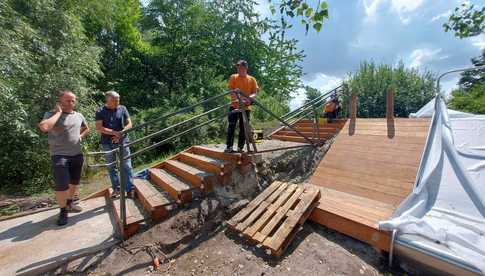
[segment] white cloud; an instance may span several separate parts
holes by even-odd
[[[372,18],[376,16],[377,12],[377,10],[381,4],[385,2],[385,0],[363,0],[364,9],[367,16]]]
[[[451,11],[449,10],[445,12],[444,12],[433,17],[430,21],[430,22],[434,22],[444,18],[448,18],[451,14]]]
[[[425,0],[362,0],[362,1],[366,15],[367,16],[365,20],[368,22],[376,22],[378,15],[378,10],[382,5],[386,5],[390,6],[390,10],[394,13],[398,15],[402,23],[406,25],[411,22],[412,16],[419,7],[421,7]]]
[[[424,0],[392,0],[391,8],[396,12],[399,13],[409,13],[413,12],[421,6],[424,2]]]
[[[473,37],[470,38],[471,44],[476,47],[480,49],[480,50],[485,49],[485,34],[481,34],[481,35]]]
[[[423,48],[419,48],[414,50],[413,51],[409,56],[408,61],[408,66],[414,68],[418,68],[431,61],[436,60],[442,60],[448,58],[448,56],[438,56],[442,51],[441,47],[436,49]]]
[[[335,76],[331,76],[320,72],[314,75],[311,79],[307,80],[303,79],[304,85],[310,86],[319,90],[323,93],[329,91],[334,88],[341,84],[342,78]],[[304,89],[299,89],[292,94],[292,98],[290,102],[290,109],[292,110],[302,105],[306,98]]]

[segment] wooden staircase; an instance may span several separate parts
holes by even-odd
[[[299,121],[292,125],[294,127],[301,133],[306,136],[311,140],[317,142],[324,141],[329,139],[335,136],[339,131],[344,126],[347,119],[338,119],[331,123],[323,122],[319,122],[318,128],[319,136],[317,134],[316,128],[314,129],[314,124],[312,120],[303,119]],[[285,127],[280,130],[269,137],[278,140],[305,143],[309,142],[289,127]]]
[[[107,193],[112,205],[116,222],[126,239],[138,231],[142,222],[158,222],[168,217],[171,211],[182,205],[189,203],[195,198],[202,196],[212,191],[215,185],[224,185],[229,178],[233,169],[237,166],[248,162],[247,155],[239,153],[227,154],[220,150],[201,146],[193,146],[158,164],[148,169],[148,179],[134,178],[135,199],[127,198],[126,203],[126,211],[127,225],[122,229],[120,210],[120,199],[111,200],[111,191]]]

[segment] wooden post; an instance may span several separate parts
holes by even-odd
[[[357,97],[355,93],[353,93],[350,100],[350,119],[356,120],[357,106]]]
[[[356,120],[357,112],[357,95],[354,93],[352,93],[350,100],[349,106],[350,110],[350,115],[349,130],[349,134],[350,136],[354,135],[355,131]]]
[[[393,89],[389,89],[387,92],[386,98],[386,118],[389,120],[393,120],[394,118],[394,91]]]
[[[387,91],[386,98],[386,108],[387,128],[387,134],[388,138],[393,138],[395,135],[394,113],[394,89],[390,89]]]

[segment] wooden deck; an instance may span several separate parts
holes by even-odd
[[[311,178],[310,183],[320,187],[321,191],[320,203],[310,216],[311,220],[365,242],[379,249],[388,251],[390,243],[389,233],[378,230],[378,222],[390,218],[395,209],[412,190],[427,135],[430,120],[426,119],[408,119],[400,118],[389,121],[385,119],[357,119],[353,121],[349,120],[340,132],[331,147]]]

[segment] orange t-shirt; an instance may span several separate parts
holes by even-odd
[[[237,74],[233,74],[230,78],[228,84],[228,88],[231,90],[235,89],[239,89],[244,95],[249,96],[257,92],[259,88],[257,82],[255,78],[249,75],[245,77],[241,77]],[[233,94],[231,94],[231,106],[237,109],[239,108],[239,103],[237,97]],[[247,106],[246,105],[245,110],[249,110],[251,106]]]
[[[332,102],[328,102],[325,106],[324,112],[331,112],[335,111],[336,107],[336,106],[335,102],[334,102],[330,101]]]

